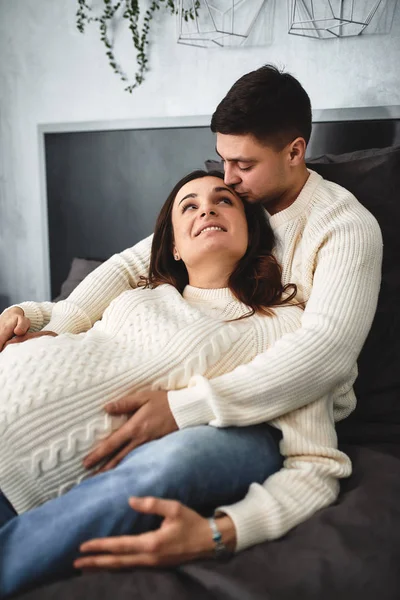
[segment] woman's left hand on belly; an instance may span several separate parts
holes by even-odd
[[[130,418],[116,431],[107,438],[99,443],[95,450],[88,454],[83,462],[84,468],[92,468],[101,461],[109,457],[110,459],[96,474],[113,468],[128,454],[135,448],[145,443],[162,437],[179,429],[177,425],[169,406],[167,392],[163,390],[149,390],[129,395],[117,401],[106,405],[105,410],[110,415],[120,415],[133,414]]]
[[[130,498],[129,503],[134,510],[143,513],[161,515],[164,519],[160,528],[144,534],[95,539],[88,541],[81,545],[80,549],[81,553],[92,553],[92,555],[79,558],[74,563],[74,567],[83,571],[118,570],[139,566],[174,566],[197,559],[213,557],[215,545],[212,536],[212,531],[207,519],[177,501],[148,497],[142,498]],[[234,524],[229,516],[225,516],[219,521],[219,528],[223,536],[223,540],[228,549],[233,551],[236,545],[236,536]]]

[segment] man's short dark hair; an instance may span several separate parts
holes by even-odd
[[[281,149],[297,137],[303,137],[308,144],[311,132],[311,103],[308,95],[298,80],[288,73],[283,72],[273,65],[267,64],[260,68],[244,75],[235,83],[218,106],[212,117],[211,124],[211,131],[225,134],[240,135],[251,134],[260,142]]]

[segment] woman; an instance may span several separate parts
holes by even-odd
[[[152,529],[160,522],[149,516],[139,517],[139,511],[150,512],[140,504],[126,516],[126,501],[130,494],[172,497],[208,515],[221,503],[237,502],[233,507],[220,507],[243,547],[282,533],[337,497],[337,478],[350,474],[349,459],[337,451],[330,397],[278,420],[271,425],[222,429],[202,427],[179,431],[128,453],[112,473],[122,501],[114,505],[115,488],[107,496],[109,504],[101,509],[111,515],[93,527],[93,515],[84,508],[76,514],[77,498],[88,498],[95,481],[107,477],[107,472],[76,485],[86,474],[81,462],[92,443],[120,424],[101,409],[105,402],[119,398],[129,391],[149,387],[173,390],[188,386],[195,377],[212,378],[249,362],[284,335],[299,327],[301,308],[290,305],[291,296],[281,287],[279,267],[271,254],[273,239],[261,207],[244,205],[237,195],[224,185],[220,176],[197,172],[179,181],[161,211],[154,236],[149,277],[141,288],[124,293],[111,303],[101,319],[87,334],[44,337],[19,346],[9,346],[0,356],[1,375],[0,450],[2,458],[0,488],[19,514],[60,495],[59,503],[70,497],[77,520],[70,513],[73,535],[51,547],[51,555],[36,580],[40,581],[50,570],[56,575],[63,573],[77,555],[78,545],[92,536],[116,535]],[[28,567],[16,577],[16,568],[3,557],[0,572],[6,594],[33,580]],[[281,452],[288,457],[286,468],[268,479],[267,490],[259,484],[242,500],[251,482],[263,482],[282,465],[275,432],[282,430]],[[23,515],[9,520],[0,531],[0,542],[11,544]],[[287,490],[301,488],[305,479],[308,487],[320,483],[299,507]],[[199,468],[197,486],[185,486],[204,455],[214,450],[214,464]],[[49,502],[30,513],[44,520]],[[189,553],[191,558],[204,554],[205,548]],[[195,515],[196,521],[205,532],[202,516]],[[233,464],[227,469],[227,457],[234,454]],[[46,418],[48,408],[54,406],[51,419]],[[268,535],[262,530],[266,515]],[[40,533],[35,548],[47,534]],[[131,483],[132,463],[137,470]]]

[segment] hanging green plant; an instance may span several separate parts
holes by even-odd
[[[134,82],[126,86],[125,90],[131,93],[137,87],[143,83],[148,66],[147,50],[150,25],[155,12],[161,8],[167,9],[173,15],[179,12],[179,2],[175,0],[153,0],[145,12],[141,29],[139,23],[140,13],[139,0],[103,0],[104,6],[100,15],[95,15],[92,7],[87,0],[78,0],[76,16],[77,29],[83,34],[87,24],[94,22],[99,24],[100,38],[106,48],[106,53],[109,63],[113,70],[124,82],[128,82],[127,76],[116,60],[114,53],[113,41],[109,34],[111,24],[117,13],[122,11],[122,17],[127,21],[132,37],[133,44],[137,52],[136,56],[138,68],[134,76]],[[187,21],[195,18],[200,7],[200,0],[196,0],[190,9],[181,9],[183,18]]]

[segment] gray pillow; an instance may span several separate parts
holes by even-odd
[[[375,216],[381,227],[384,243],[384,251],[382,271],[382,281],[377,310],[371,330],[358,360],[359,375],[355,383],[355,389],[358,401],[357,407],[350,417],[338,424],[337,429],[340,441],[361,443],[397,441],[400,437],[400,313],[398,308],[400,293],[400,271],[399,267],[400,245],[400,146],[392,146],[385,148],[376,148],[335,155],[329,154],[307,160],[307,166],[321,175],[326,179],[337,183],[352,192],[361,203]],[[206,160],[206,170],[216,169],[219,165],[218,161]]]
[[[103,261],[85,259],[81,258],[74,258],[71,264],[71,267],[67,279],[63,283],[61,287],[60,295],[54,299],[55,302],[66,299],[85,277],[99,266],[101,265]]]
[[[359,375],[355,383],[355,389],[358,401],[357,407],[350,417],[338,425],[339,440],[365,443],[398,440],[400,435],[400,316],[398,307],[400,292],[400,272],[399,267],[400,245],[400,145],[386,148],[356,151],[340,155],[326,155],[307,161],[308,166],[329,180],[339,184],[352,192],[358,199],[377,219],[382,231],[384,246],[381,287],[377,310],[371,330],[358,361]]]
[[[205,161],[205,169],[207,172],[214,171],[224,172],[224,164],[222,160],[221,161],[210,159],[209,159]]]

